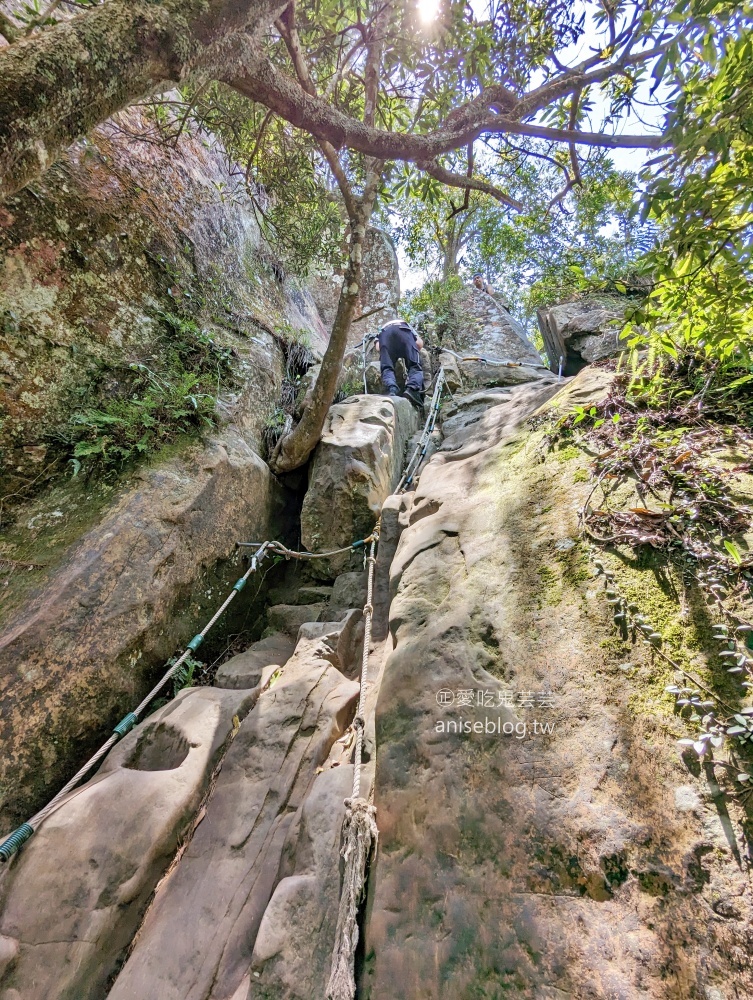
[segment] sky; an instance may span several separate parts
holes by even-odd
[[[638,114],[631,112],[616,127],[612,126],[611,131],[617,134],[627,133],[646,134],[660,131],[663,117],[660,99],[664,96],[661,87],[657,95],[650,96],[650,81],[639,90],[637,98],[645,104],[638,106]],[[589,48],[603,45],[603,39],[591,15],[594,5],[583,0],[575,0],[575,5],[586,13],[586,30],[578,42],[564,49],[557,57],[566,65],[572,65],[589,55]],[[654,152],[642,149],[618,149],[612,151],[612,161],[617,169],[638,173]],[[428,276],[421,270],[412,268],[402,252],[398,250],[403,291],[414,289],[422,285]],[[608,109],[606,100],[596,91],[592,96],[594,107],[587,128],[593,131],[601,131]],[[441,0],[417,0],[419,15],[428,24],[436,17]],[[478,18],[488,18],[488,0],[468,0]]]

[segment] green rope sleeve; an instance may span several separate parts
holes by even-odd
[[[122,738],[124,736],[135,726],[138,721],[138,716],[132,712],[126,715],[118,724],[114,729],[113,732]]]
[[[34,829],[28,823],[24,823],[19,827],[0,845],[0,861],[7,862],[12,856],[34,833]]]

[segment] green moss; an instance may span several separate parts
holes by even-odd
[[[590,478],[590,474],[588,470],[584,468],[578,468],[573,475],[573,482],[587,482]]]
[[[569,461],[578,457],[581,455],[580,449],[573,445],[569,445],[559,449],[553,453],[555,459],[559,462]]]

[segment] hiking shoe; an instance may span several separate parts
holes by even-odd
[[[387,395],[392,397],[401,395],[397,386],[390,386],[387,391]]]
[[[403,397],[409,400],[413,406],[420,410],[423,410],[424,404],[424,394],[411,388],[406,388],[403,393]]]

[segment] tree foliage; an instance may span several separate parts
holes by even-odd
[[[667,132],[672,151],[653,166],[644,205],[645,216],[661,221],[667,232],[660,248],[646,259],[646,268],[655,279],[655,291],[635,320],[649,330],[648,336],[637,331],[635,343],[646,342],[674,358],[687,351],[716,362],[723,368],[750,365],[753,358],[753,308],[751,300],[753,221],[753,37],[750,5],[700,3],[695,5],[696,32],[683,46],[697,58],[684,60],[680,46],[673,54],[677,96]],[[753,376],[744,374],[738,377],[751,381]]]

